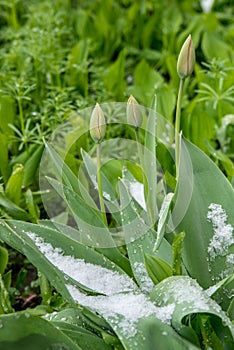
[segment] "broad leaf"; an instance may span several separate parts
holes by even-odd
[[[148,275],[145,265],[145,261],[144,254],[153,254],[154,237],[153,232],[150,227],[145,224],[143,220],[140,216],[136,208],[136,204],[125,186],[124,182],[120,181],[119,186],[121,206],[121,214],[123,231],[125,238],[126,243],[129,257],[134,275],[140,287],[143,291],[148,292],[152,289],[153,284]],[[156,255],[162,258],[171,263],[172,259],[172,254],[170,246],[168,242],[164,238],[159,250]]]
[[[195,278],[203,288],[207,288],[221,280],[229,275],[233,272],[233,264],[230,259],[233,253],[233,238],[234,216],[233,210],[234,196],[234,191],[231,185],[222,173],[212,161],[201,151],[195,146],[187,141],[183,141],[186,147],[182,149],[181,160],[181,167],[183,167],[187,157],[191,158],[192,168],[192,173],[184,171],[180,171],[179,181],[175,197],[176,203],[173,213],[173,218],[174,222],[178,222],[178,216],[181,212],[181,206],[185,213],[176,227],[176,232],[185,231],[185,236],[183,247],[183,262],[191,277]],[[187,209],[182,207],[187,199],[188,193],[182,185],[191,181],[192,191],[191,200],[188,202]]]
[[[61,311],[57,313],[47,314],[44,318],[50,321],[54,326],[65,334],[84,350],[93,350],[94,348],[97,350],[110,350],[113,348],[106,344],[102,338],[101,332],[94,329],[92,330],[91,326],[87,323],[86,323],[84,318],[79,309],[74,308],[72,309],[68,309]]]
[[[0,316],[0,349],[19,350],[38,350],[50,348],[53,349],[82,350],[82,348],[77,345],[69,336],[65,335],[62,331],[58,329],[51,323],[45,320],[40,317],[31,315],[27,312],[20,312],[12,314]]]
[[[168,305],[165,307],[157,306],[146,296],[138,292],[119,293],[107,296],[88,296],[81,293],[74,287],[68,286],[71,294],[75,301],[84,306],[99,313],[111,326],[126,350],[137,350],[157,348],[158,344],[165,350],[171,350],[173,345],[175,349],[181,349],[194,350],[198,348],[191,343],[181,337],[169,326],[172,313],[174,309],[174,305]]]
[[[196,281],[186,276],[173,276],[164,280],[155,287],[151,294],[151,299],[158,305],[165,306],[174,304],[174,310],[172,316],[172,326],[182,335],[190,339],[196,339],[196,335],[191,332],[192,328],[185,326],[183,321],[185,317],[192,314],[205,313],[215,316],[221,319],[223,323],[223,328],[228,327],[229,329],[229,337],[225,342],[234,344],[234,327],[226,314],[216,302],[210,298],[207,294],[199,285]]]
[[[59,231],[42,226],[16,221],[11,221],[4,223],[0,226],[0,237],[8,244],[20,249],[37,268],[44,273],[49,280],[63,296],[67,300],[71,302],[71,298],[67,291],[66,284],[68,283],[73,284],[90,293],[108,294],[113,286],[108,284],[109,279],[113,279],[117,290],[123,291],[136,288],[134,282],[116,265],[104,256],[93,249],[83,245]]]

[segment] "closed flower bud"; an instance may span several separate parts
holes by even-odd
[[[187,39],[185,41],[182,47],[178,58],[177,65],[177,72],[180,78],[185,78],[191,74],[194,68],[195,60],[195,50],[193,44],[191,35],[189,35]]]
[[[128,100],[127,105],[127,119],[128,123],[136,128],[141,127],[143,118],[142,117],[142,113],[139,105],[135,98],[131,95]]]
[[[102,142],[100,141],[104,138],[106,130],[106,123],[103,111],[98,103],[96,103],[96,106],[95,106],[91,115],[90,124],[90,134],[93,140],[97,143]]]

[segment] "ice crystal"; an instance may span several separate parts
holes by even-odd
[[[141,318],[153,315],[166,324],[170,324],[175,305],[173,303],[166,306],[158,307],[153,304],[144,294],[137,294],[133,292],[127,293],[115,294],[107,296],[88,296],[82,293],[75,287],[71,285],[65,285],[75,301],[82,305],[90,308],[96,311],[105,318],[106,318],[111,322],[113,329],[120,328],[122,333],[125,337],[130,338],[136,335],[137,331],[136,325]]]
[[[141,288],[143,292],[147,293],[151,292],[154,286],[154,284],[151,279],[150,277],[149,277],[144,264],[139,262],[135,262],[133,265],[133,267],[135,271],[137,276],[140,283],[140,288]]]
[[[42,254],[55,266],[61,271],[65,274],[81,284],[99,293],[109,295],[115,293],[130,291],[134,290],[136,287],[135,283],[125,274],[121,274],[117,271],[113,271],[104,267],[85,262],[83,259],[78,259],[73,256],[65,255],[61,248],[54,248],[50,243],[46,243],[43,239],[34,233],[26,233],[34,242]]]
[[[220,204],[211,203],[208,209],[209,209],[207,216],[207,220],[212,223],[214,234],[209,244],[208,249],[208,253],[212,262],[218,256],[224,256],[228,254],[230,246],[234,243],[233,232],[233,227],[227,223],[227,214]]]

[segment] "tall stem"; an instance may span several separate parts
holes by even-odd
[[[139,129],[137,128],[136,127],[135,131],[137,146],[138,150],[138,154],[141,168],[144,169],[144,163],[142,150],[142,146],[140,140]],[[144,173],[143,176],[144,178]]]
[[[107,220],[105,211],[105,207],[104,203],[102,186],[101,169],[101,144],[99,143],[97,143],[97,176],[98,190],[100,207],[102,214],[103,220],[105,224],[106,226],[107,224]]]
[[[28,147],[25,133],[24,116],[24,115],[21,99],[19,96],[18,101],[19,115],[20,119],[21,131],[23,138],[23,143],[24,141],[26,151],[28,151]]]
[[[178,179],[179,172],[179,168],[180,150],[180,127],[181,111],[182,95],[184,83],[184,78],[181,78],[179,87],[176,112],[175,131],[175,150],[176,168],[176,178]]]

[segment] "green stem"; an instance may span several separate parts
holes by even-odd
[[[21,100],[22,99],[18,98],[18,102],[19,114],[20,120],[21,130],[23,137],[23,143],[24,141],[26,151],[28,152],[28,146],[26,140],[25,134],[24,117],[23,109],[22,105]]]
[[[142,148],[140,140],[139,129],[137,128],[136,127],[135,131],[137,146],[139,158],[141,168],[144,169],[144,162],[143,157]],[[144,178],[144,173],[143,176]]]
[[[19,26],[17,15],[16,7],[14,2],[12,3],[11,12],[11,17],[12,25],[14,29],[15,30],[16,30],[20,27]]]
[[[135,130],[137,146],[139,159],[140,166],[142,170],[142,180],[144,188],[144,195],[146,204],[147,212],[149,215],[149,224],[153,227],[155,223],[155,216],[154,212],[155,208],[154,205],[150,205],[152,204],[150,200],[147,199],[149,199],[148,192],[150,190],[149,188],[149,184],[147,180],[147,173],[145,169],[145,161],[144,156],[142,150],[142,145],[140,141],[139,129],[137,127]]]
[[[179,168],[180,150],[180,125],[181,113],[182,95],[184,83],[184,78],[181,78],[179,87],[176,112],[175,131],[175,152],[176,170],[176,178],[178,179],[179,172]]]
[[[97,143],[97,179],[98,187],[99,199],[100,207],[102,214],[103,220],[106,226],[107,226],[107,220],[105,211],[105,207],[104,203],[102,186],[101,171],[101,144],[99,143]]]

